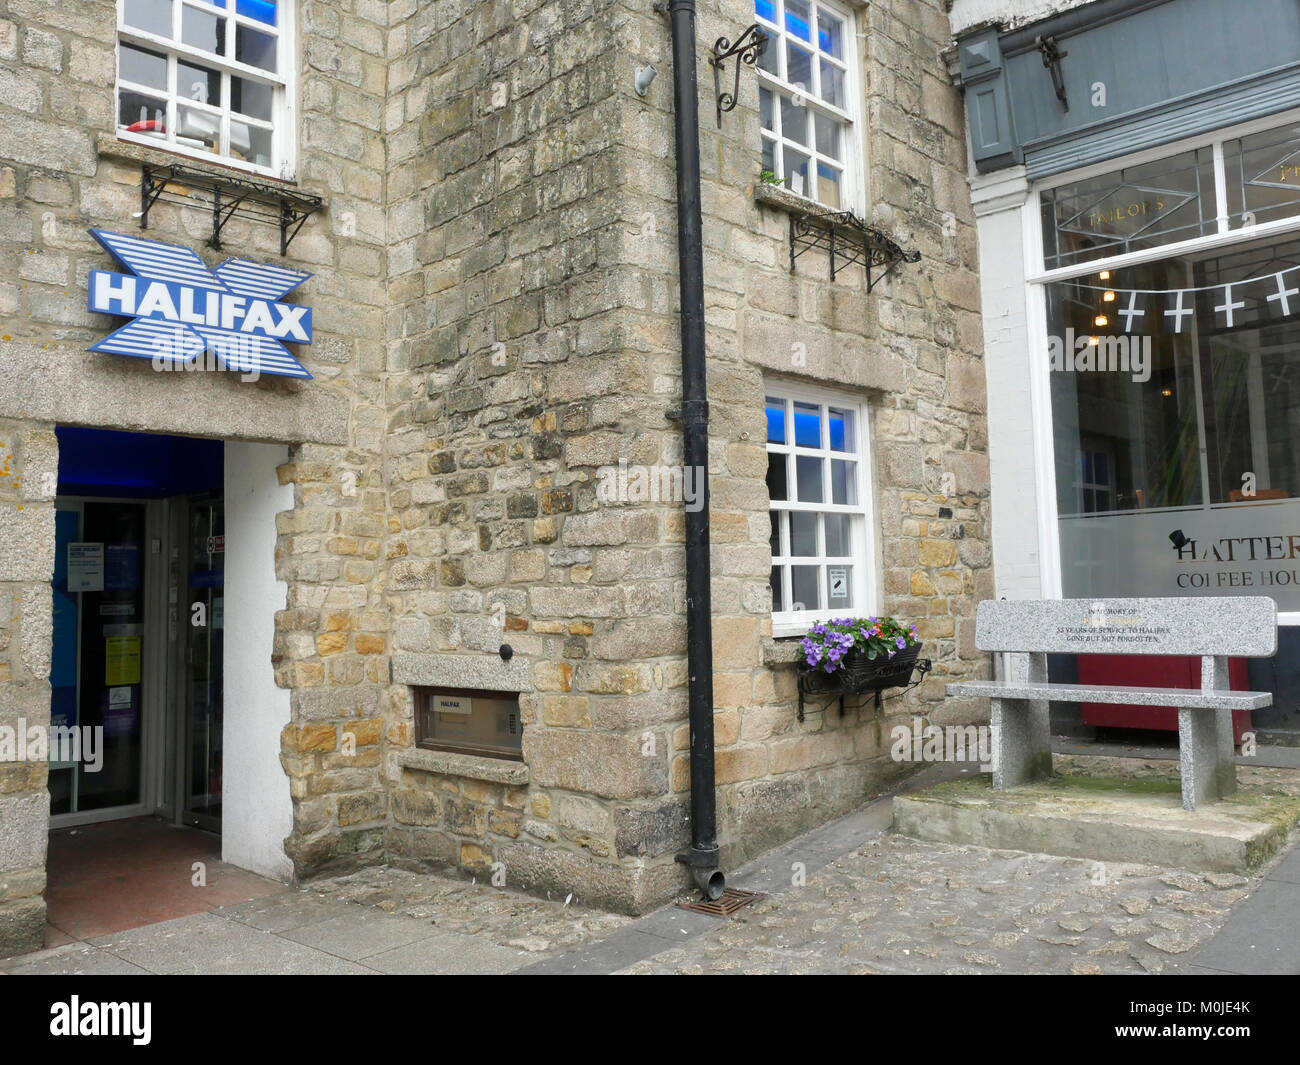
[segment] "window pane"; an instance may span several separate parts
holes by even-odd
[[[249,79],[232,76],[230,80],[231,86],[231,109],[240,113],[267,121],[272,119],[273,90],[270,86]]]
[[[832,503],[844,505],[857,505],[856,475],[857,463],[834,458],[831,462],[831,475]]]
[[[762,128],[774,131],[774,95],[770,89],[760,86],[759,90],[760,110],[760,116]]]
[[[853,439],[853,426],[852,413],[842,409],[831,407],[828,410],[828,418],[829,440],[831,450],[845,452],[856,451]]]
[[[765,409],[767,425],[767,438],[768,442],[784,444],[786,440],[785,415],[785,405],[783,400],[769,396],[766,400]]]
[[[219,72],[177,59],[177,82],[176,89],[178,97],[221,107],[221,76]]]
[[[828,607],[832,609],[848,608],[853,606],[852,586],[852,565],[831,566],[827,566],[827,599]]]
[[[822,605],[819,587],[819,566],[792,566],[791,570],[793,610],[811,610],[820,609]]]
[[[120,94],[118,123],[130,132],[147,133],[161,138],[165,137],[166,104],[165,100],[123,89]]]
[[[794,406],[795,444],[800,447],[821,448],[821,431],[820,408],[814,404],[796,402]]]
[[[755,11],[757,15],[772,23],[776,23],[776,12],[773,0],[756,0],[755,5]]]
[[[1255,224],[1300,214],[1300,132],[1294,124],[1224,144],[1226,183],[1231,224],[1235,229],[1252,220]]]
[[[787,61],[786,82],[802,87],[807,93],[812,93],[812,58],[810,53],[791,44],[787,44]]]
[[[240,62],[272,72],[276,71],[276,38],[272,36],[241,25],[236,25],[235,59]]]
[[[842,156],[841,136],[842,124],[828,117],[818,114],[815,118],[816,146],[818,152],[836,160],[841,160]]]
[[[770,575],[770,584],[772,591],[772,610],[777,611],[784,610],[782,593],[783,583],[783,567],[773,566]]]
[[[821,203],[829,207],[837,208],[841,206],[842,173],[839,169],[819,163],[817,167],[818,180],[815,198]]]
[[[781,526],[784,519],[784,512],[773,510],[770,514],[770,531],[769,542],[771,553],[774,558],[781,556],[780,538]]]
[[[225,30],[226,20],[208,12],[183,4],[181,36],[183,43],[219,55],[226,55]]]
[[[780,63],[781,51],[779,39],[769,34],[768,43],[764,48],[757,61],[758,68],[768,72],[775,76],[780,76]],[[775,20],[775,12],[771,17]]]
[[[236,0],[236,11],[239,15],[260,21],[267,25],[272,26],[276,25],[277,6],[274,0]]]
[[[176,141],[180,144],[213,152],[220,151],[220,116],[204,110],[178,105],[177,116],[178,125]]]
[[[785,147],[783,155],[785,183],[790,190],[799,195],[806,196],[810,193],[808,167],[809,159],[807,155],[789,147]]]
[[[790,99],[783,96],[781,100],[781,130],[782,136],[789,140],[802,144],[808,144],[808,127],[809,111],[807,107],[797,104]]]
[[[827,514],[823,516],[825,535],[825,553],[827,557],[846,557],[851,555],[851,516],[846,514]]]
[[[171,0],[124,0],[123,11],[123,20],[125,24],[166,38],[172,38],[172,17]]]
[[[791,548],[790,552],[791,556],[813,557],[817,556],[817,513],[799,511],[789,513],[791,540]]]
[[[842,109],[846,107],[845,79],[843,70],[822,59],[821,64],[821,97],[828,103]]]
[[[806,42],[811,42],[812,38],[810,4],[805,0],[785,0],[785,27],[788,33]]]
[[[119,51],[119,76],[123,80],[159,89],[165,91],[167,87],[167,58],[160,54],[122,44]]]
[[[776,171],[776,162],[774,142],[764,137],[762,142],[761,165],[761,170],[774,178],[777,176]]]
[[[843,59],[844,24],[842,20],[829,13],[824,9],[820,9],[818,13],[818,46],[820,50],[839,59]]]
[[[233,156],[264,167],[273,166],[272,151],[272,134],[270,130],[236,121],[230,123],[230,151]]]
[[[823,460],[809,456],[797,456],[796,461],[798,501],[817,503],[823,502],[822,468]]]
[[[786,458],[785,454],[768,454],[768,463],[767,483],[770,499],[784,501],[789,499],[787,481]]]

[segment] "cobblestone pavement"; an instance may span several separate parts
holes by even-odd
[[[806,885],[764,899],[709,932],[622,970],[628,974],[773,973],[1157,973],[1170,971],[1177,959],[1214,933],[1227,917],[1229,907],[1247,897],[1253,881],[1229,874],[1196,874],[1155,868],[927,843],[887,834],[809,876]]]

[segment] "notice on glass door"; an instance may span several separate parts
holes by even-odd
[[[141,680],[141,646],[142,640],[140,636],[108,636],[105,640],[105,683],[108,687],[139,684]]]
[[[104,588],[104,579],[105,567],[103,543],[69,543],[68,547],[67,570],[67,592],[102,592]]]

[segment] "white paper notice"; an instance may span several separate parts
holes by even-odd
[[[100,592],[104,590],[104,543],[69,543],[68,548],[67,571],[67,587],[69,592]]]

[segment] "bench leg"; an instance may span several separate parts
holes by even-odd
[[[1179,744],[1182,802],[1184,810],[1193,810],[1201,803],[1214,801],[1236,791],[1236,783],[1232,739],[1231,710],[1194,710],[1178,708]]]
[[[994,698],[991,702],[991,721],[994,739],[993,788],[1003,790],[1053,775],[1048,703]]]

